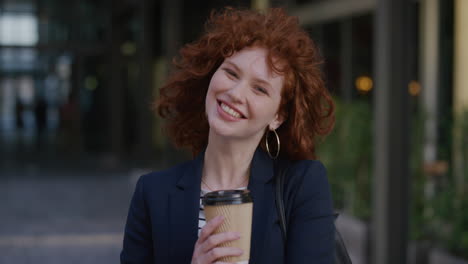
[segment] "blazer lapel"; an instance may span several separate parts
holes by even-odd
[[[264,253],[263,251],[266,231],[268,220],[274,212],[273,209],[274,205],[272,184],[268,184],[272,179],[274,174],[272,161],[262,149],[258,148],[255,153],[252,161],[251,170],[251,174],[248,187],[251,193],[254,205],[253,206],[253,221],[252,226],[251,249],[250,263],[262,263],[261,260]]]
[[[202,169],[204,153],[202,152],[185,167],[185,171],[180,172],[181,176],[177,182],[176,187],[171,194],[169,198],[169,223],[170,228],[169,233],[169,252],[170,258],[173,263],[190,263],[194,247],[198,237],[198,225],[199,205]]]

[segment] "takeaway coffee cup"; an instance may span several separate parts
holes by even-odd
[[[239,232],[241,236],[240,239],[220,244],[220,247],[236,247],[243,250],[243,254],[240,256],[234,256],[224,257],[219,260],[229,262],[238,262],[247,263],[250,256],[250,252],[251,230],[252,224],[253,202],[249,190],[223,190],[208,193],[204,195],[202,202],[203,202],[206,219],[208,221],[219,215],[224,216],[224,222],[215,231],[215,233],[230,232]]]

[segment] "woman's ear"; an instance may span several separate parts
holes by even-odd
[[[280,127],[283,122],[284,122],[284,118],[278,114],[276,114],[275,118],[269,125],[269,129],[271,130],[275,130],[279,127]]]

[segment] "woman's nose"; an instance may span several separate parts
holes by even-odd
[[[232,86],[228,91],[228,95],[232,101],[232,102],[239,103],[244,103],[245,97],[245,91],[246,85],[245,83],[241,81]]]

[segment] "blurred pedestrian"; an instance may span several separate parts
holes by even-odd
[[[121,263],[220,263],[221,257],[242,255],[242,250],[234,247],[221,247],[220,244],[238,239],[243,235],[230,232],[214,233],[223,222],[218,218],[206,222],[199,197],[216,190],[249,189],[254,201],[250,258],[249,262],[257,264],[268,263],[333,263],[334,243],[334,218],[330,189],[324,166],[316,160],[315,148],[319,138],[331,131],[334,121],[334,104],[324,84],[320,67],[322,60],[316,47],[307,33],[299,27],[298,19],[287,15],[283,9],[270,9],[266,13],[228,8],[211,16],[206,25],[206,32],[196,41],[183,47],[175,64],[177,69],[160,90],[160,97],[156,104],[158,113],[168,120],[167,129],[175,145],[191,149],[195,159],[166,170],[141,176],[132,199],[125,230]],[[283,240],[275,205],[275,161],[291,161],[284,185],[284,200],[288,225],[287,242]]]
[[[36,102],[34,106],[34,112],[36,127],[36,150],[41,151],[45,140],[44,133],[47,126],[47,104],[44,98],[43,97],[39,97]]]
[[[15,107],[15,113],[16,125],[16,129],[21,131],[23,129],[24,125],[23,113],[24,111],[24,105],[19,98],[16,98]]]

